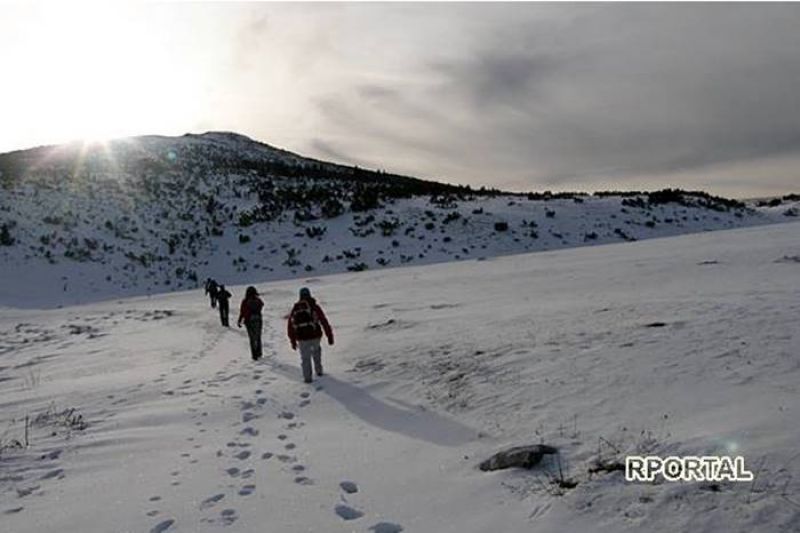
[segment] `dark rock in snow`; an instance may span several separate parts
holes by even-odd
[[[538,444],[534,445],[517,446],[497,453],[488,459],[479,464],[479,468],[483,471],[491,471],[515,467],[520,467],[529,469],[538,464],[544,455],[556,454],[559,450],[550,446]]]

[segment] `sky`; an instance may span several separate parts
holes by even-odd
[[[479,3],[146,3],[62,3],[58,4],[0,4],[0,152],[78,139],[98,140],[131,135],[200,133],[211,130],[233,131],[311,157],[455,183],[515,190],[636,190],[673,186],[737,197],[752,197],[800,191],[800,4],[723,3]]]

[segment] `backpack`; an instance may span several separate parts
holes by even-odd
[[[261,310],[263,306],[262,302],[257,298],[250,298],[246,300],[246,305],[250,316],[261,316]]]
[[[310,303],[306,301],[300,301],[293,307],[291,315],[291,322],[294,332],[300,336],[307,335],[313,335],[320,327],[318,318]]]

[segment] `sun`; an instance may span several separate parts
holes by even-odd
[[[30,22],[15,37],[15,47],[20,53],[11,60],[17,62],[6,71],[18,73],[14,82],[5,85],[4,123],[19,125],[17,135],[46,132],[48,138],[62,140],[81,140],[88,143],[103,143],[112,138],[148,133],[179,130],[183,124],[191,123],[195,111],[187,94],[192,81],[180,68],[180,60],[171,55],[163,34],[149,35],[147,21],[139,6],[88,4],[56,3],[31,7]]]

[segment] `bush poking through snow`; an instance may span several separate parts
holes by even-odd
[[[11,236],[10,231],[9,224],[5,223],[0,226],[0,246],[11,246],[15,244],[15,239]]]
[[[508,223],[503,221],[498,221],[500,222],[495,222],[494,226],[494,230],[497,232],[504,232],[508,230],[509,228]]]

